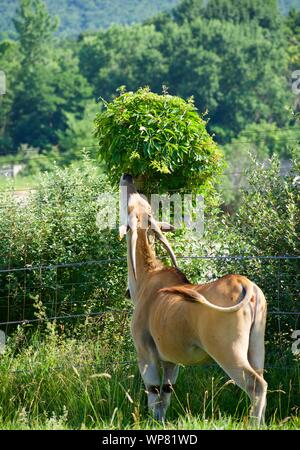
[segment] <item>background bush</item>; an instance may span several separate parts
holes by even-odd
[[[99,213],[104,214],[104,207],[109,208],[110,204],[106,197],[102,201],[99,197],[102,193],[113,192],[105,177],[89,162],[85,161],[69,170],[56,167],[52,174],[44,174],[38,189],[29,196],[21,207],[13,192],[1,191],[0,242],[1,240],[0,269],[55,265],[65,263],[105,260],[112,258],[124,257],[125,253],[124,243],[118,242],[116,230],[99,230],[96,220]],[[111,307],[119,307],[123,304],[126,287],[126,269],[123,261],[110,263],[84,265],[76,268],[70,267],[1,273],[0,278],[1,300],[0,321],[17,320],[34,317],[36,303],[41,302],[48,316],[97,311]]]

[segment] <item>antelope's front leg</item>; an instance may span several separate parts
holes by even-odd
[[[148,399],[148,408],[153,413],[155,420],[163,420],[163,409],[161,400],[160,395],[160,378],[158,361],[139,361],[139,369],[145,385]]]

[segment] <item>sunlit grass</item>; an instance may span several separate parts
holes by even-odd
[[[0,191],[3,190],[15,190],[15,191],[19,190],[34,189],[38,186],[39,182],[38,176],[26,176],[18,175],[14,178],[9,177],[1,175],[0,176]]]
[[[248,421],[249,402],[244,393],[231,382],[221,370],[215,367],[204,367],[182,368],[165,425],[156,422],[148,415],[144,389],[135,363],[123,363],[135,359],[135,353],[129,349],[125,350],[120,348],[110,349],[93,338],[84,339],[63,337],[56,332],[54,324],[41,336],[40,332],[34,333],[29,339],[22,327],[10,342],[0,360],[0,429],[190,429],[247,429],[251,427]],[[267,419],[265,429],[300,429],[299,409],[299,373],[295,364],[295,372],[269,372],[265,375],[269,383]],[[116,364],[111,364],[112,358]]]

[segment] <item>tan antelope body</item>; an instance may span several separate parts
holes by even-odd
[[[125,207],[127,211],[127,223],[120,228],[121,235],[127,234],[128,256],[128,278],[130,295],[135,305],[132,321],[132,333],[138,357],[139,368],[146,387],[149,408],[153,411],[155,418],[163,420],[170,402],[170,397],[177,378],[179,364],[189,365],[205,363],[213,358],[223,369],[250,397],[252,405],[251,415],[259,424],[264,415],[266,400],[267,384],[263,378],[264,360],[264,338],[266,315],[266,302],[262,291],[246,277],[238,275],[228,275],[210,283],[192,286],[177,267],[166,267],[157,259],[149,237],[153,232],[168,250],[175,265],[176,258],[168,242],[161,232],[158,224],[151,215],[150,205],[135,190],[131,176],[123,175],[120,185],[127,187],[127,198]],[[163,380],[160,376],[161,366],[163,370]],[[149,221],[151,226],[141,226]]]

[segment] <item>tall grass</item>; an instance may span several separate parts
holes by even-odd
[[[55,324],[48,325],[47,329],[28,333],[25,327],[21,327],[9,341],[0,363],[0,428],[5,429],[113,429],[162,428],[161,424],[154,422],[148,414],[146,406],[146,395],[134,360],[135,356],[134,350],[126,345],[109,348],[91,335],[90,330],[96,326],[90,321],[78,328],[76,337],[69,337],[63,334],[60,327]],[[212,367],[182,367],[169,412],[165,428],[174,429],[243,429],[248,427],[247,417],[249,402],[244,393],[232,383],[222,371],[213,365]],[[266,375],[269,385],[267,419],[267,428],[299,428],[299,399],[300,385],[299,368],[295,365],[295,370],[269,370]]]

